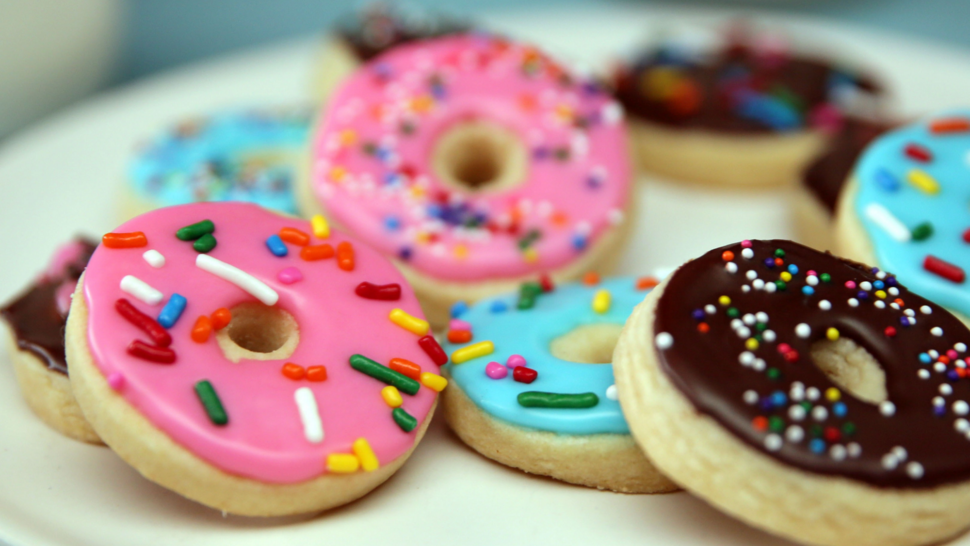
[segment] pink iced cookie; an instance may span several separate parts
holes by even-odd
[[[75,297],[68,332],[72,377],[79,401],[106,442],[146,476],[190,498],[226,511],[254,515],[308,512],[342,504],[367,492],[396,471],[419,440],[436,401],[437,391],[386,367],[392,358],[405,359],[436,375],[439,370],[419,342],[423,337],[389,320],[393,308],[422,319],[416,298],[392,264],[368,247],[336,231],[317,238],[309,222],[280,216],[253,205],[237,203],[206,203],[160,209],[131,220],[107,236],[92,257],[82,282],[83,298]],[[111,413],[119,399],[175,447],[185,452],[199,468],[179,469],[180,479],[168,480],[151,470],[158,465],[177,464],[164,449],[155,461],[138,450],[141,430]],[[373,299],[357,288],[364,282],[377,286],[398,285],[394,299]],[[381,389],[393,384],[403,399],[398,408],[386,403]],[[136,326],[138,314],[150,318],[149,325]],[[87,362],[80,373],[74,374],[74,360]],[[125,234],[143,232],[145,241]],[[225,310],[231,311],[232,320],[225,326]]]
[[[569,268],[585,258],[593,259],[595,247],[623,222],[632,181],[621,107],[593,82],[566,70],[534,47],[482,34],[459,35],[398,47],[375,59],[344,83],[332,100],[319,125],[313,147],[312,190],[319,203],[339,223],[382,252],[401,261],[409,271],[437,282],[435,292],[449,289],[442,284],[518,280],[548,271],[561,280]],[[426,305],[421,283],[414,287]]]

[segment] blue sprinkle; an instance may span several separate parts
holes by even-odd
[[[692,317],[696,320],[703,320],[705,317],[705,313],[703,309],[695,309],[692,313]]]
[[[816,454],[820,454],[824,452],[826,447],[825,441],[819,438],[814,438],[809,443],[809,449]]]
[[[875,180],[878,186],[887,191],[894,192],[898,190],[900,186],[899,182],[887,169],[879,169],[875,175]]]
[[[405,261],[409,261],[414,253],[410,247],[402,247],[398,253],[399,258]]]
[[[496,300],[491,303],[490,311],[493,313],[501,313],[507,311],[508,305],[504,301],[500,300]]]
[[[847,406],[842,402],[836,402],[833,406],[833,414],[838,417],[844,417],[847,413]]]
[[[384,181],[386,185],[397,185],[402,182],[402,178],[400,174],[391,172],[385,174]]]
[[[806,285],[802,287],[802,291],[804,295],[809,295],[809,296],[814,294],[814,288],[811,286]]]
[[[889,277],[886,279],[886,283],[890,286],[895,286],[897,285],[897,281],[895,277]]]
[[[266,239],[266,245],[272,254],[278,257],[283,257],[288,254],[288,250],[285,244],[277,234],[274,234]]]
[[[926,353],[920,353],[919,358],[920,362],[927,365],[931,363],[932,361],[931,357]]]
[[[934,415],[938,417],[945,415],[946,410],[945,406],[934,406],[933,411]]]
[[[957,371],[954,369],[950,369],[947,373],[947,378],[953,381],[955,381],[959,379],[959,375]]]
[[[468,304],[464,301],[459,301],[452,305],[450,312],[450,316],[453,318],[458,318],[465,313],[468,309]]]
[[[587,244],[586,238],[582,235],[577,234],[572,237],[572,243],[573,247],[577,250],[584,250]]]
[[[426,211],[428,215],[434,217],[439,218],[443,215],[443,211],[442,207],[436,204],[429,204]]]
[[[770,269],[774,268],[775,265],[774,258],[766,258],[764,261],[765,266]]]
[[[860,290],[857,294],[857,298],[860,300],[866,300],[869,296],[867,292],[865,291]]]
[[[788,272],[793,275],[794,275],[798,274],[799,270],[799,268],[794,264],[790,264],[788,267]]]
[[[393,231],[399,229],[401,225],[400,219],[394,216],[389,216],[384,219],[384,224],[386,228]]]
[[[186,298],[179,294],[173,293],[170,298],[157,317],[157,322],[165,328],[171,328],[179,319],[185,309],[187,302]]]
[[[778,407],[784,406],[787,402],[787,397],[785,393],[781,391],[776,391],[771,394],[771,400],[773,404]]]
[[[767,412],[774,409],[774,404],[772,399],[769,395],[769,397],[765,397],[761,399],[759,403],[762,410]]]
[[[884,282],[880,280],[877,280],[873,282],[873,286],[877,289],[883,289],[885,286]]]
[[[439,83],[431,84],[431,93],[434,98],[440,100],[445,98],[446,94],[444,86]]]

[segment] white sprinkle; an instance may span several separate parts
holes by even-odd
[[[939,353],[935,350],[931,349],[932,350],[927,351],[927,353],[932,359],[936,359],[939,357]]]
[[[266,305],[271,306],[276,304],[279,299],[278,293],[267,285],[250,274],[238,268],[206,254],[199,254],[196,259],[196,265],[201,269],[219,277],[237,286],[259,300]]]
[[[896,303],[894,302],[890,304],[890,308],[891,307],[894,309],[899,310],[900,308],[900,306]]]
[[[777,285],[774,283],[766,283],[764,287],[764,290],[769,293],[775,293],[777,289]]]
[[[848,301],[849,306],[852,307],[858,307],[859,303],[857,299],[855,298],[850,298]]]
[[[746,272],[746,276],[748,280],[753,280],[759,277],[755,270],[749,270]]]
[[[817,400],[820,396],[820,390],[815,387],[809,387],[806,391],[806,396],[808,400],[813,401]]]
[[[752,287],[757,290],[760,290],[764,288],[765,284],[765,282],[761,279],[755,279],[752,283]]]
[[[935,396],[931,401],[932,405],[935,407],[940,407],[945,405],[945,400],[940,396]]]
[[[946,365],[940,362],[936,362],[933,367],[934,371],[938,372],[939,373],[946,371]]]
[[[924,305],[920,307],[920,311],[925,314],[932,314],[932,309],[929,305]]]
[[[891,449],[891,452],[896,459],[900,462],[902,462],[906,460],[908,456],[907,450],[901,446],[896,446]]]
[[[707,304],[704,309],[707,314],[714,314],[716,311],[716,307],[711,304]]]
[[[799,323],[795,328],[795,333],[798,337],[803,338],[808,338],[811,334],[811,329],[809,325],[805,323]]]
[[[767,313],[763,312],[757,312],[755,315],[756,319],[758,322],[767,323],[769,319]]]
[[[750,405],[752,405],[758,402],[759,398],[756,392],[752,390],[748,390],[744,392],[743,397],[744,402]]]
[[[891,287],[888,289],[888,293],[891,295],[895,296],[899,295],[899,291],[897,287]]]
[[[881,280],[885,279],[887,275],[886,272],[882,271],[880,271],[876,273],[876,277]]]
[[[748,248],[746,248],[741,251],[742,258],[743,257],[747,259],[750,259],[754,257],[754,253],[752,249]]]
[[[896,408],[894,404],[889,401],[884,401],[879,404],[879,410],[882,415],[888,417],[895,415]]]
[[[757,321],[757,320],[754,314],[748,313],[742,317],[742,319],[743,323],[749,326],[754,325]]]
[[[837,461],[841,461],[845,459],[847,454],[847,451],[845,447],[839,444],[835,444],[830,448],[829,453],[832,459]]]
[[[764,442],[765,448],[770,451],[777,451],[782,447],[783,441],[779,435],[773,433],[766,436]]]
[[[750,292],[751,288],[749,285],[745,284],[746,285],[742,285],[741,289],[743,293],[747,293]]]
[[[794,404],[789,407],[788,414],[791,419],[795,421],[801,421],[805,418],[806,414],[806,410],[802,406],[798,404]]]
[[[902,312],[904,312],[904,315],[911,317],[915,316],[915,311],[911,309],[906,309]]]
[[[151,267],[156,268],[160,268],[164,266],[166,261],[164,256],[158,250],[150,249],[143,253],[143,258]]]
[[[884,309],[886,306],[885,302],[881,300],[877,300],[874,302],[874,306],[879,309]]]
[[[763,340],[766,342],[770,343],[775,341],[776,339],[776,335],[774,331],[772,330],[767,330],[762,333]]]
[[[657,334],[655,338],[656,347],[660,350],[665,350],[670,348],[673,344],[674,340],[672,335],[666,332],[662,332]]]
[[[757,359],[756,359],[752,366],[752,368],[756,371],[763,371],[766,367],[766,363],[764,359],[759,358]]]
[[[790,390],[790,397],[795,401],[801,401],[804,396],[804,385],[801,381],[797,381],[792,383]]]
[[[323,441],[324,437],[324,432],[315,397],[313,391],[308,387],[302,387],[295,390],[294,397],[303,426],[306,439],[312,443],[319,443]]]
[[[832,304],[827,300],[821,300],[818,305],[820,309],[826,311],[831,309],[832,308]]]
[[[929,371],[925,369],[920,369],[918,372],[918,377],[921,379],[929,379],[931,375]]]
[[[738,267],[736,263],[732,262],[728,262],[725,266],[726,271],[731,274],[733,274],[737,272],[738,271]]]
[[[818,405],[814,407],[811,413],[813,418],[817,421],[824,421],[828,418],[828,413],[827,409],[823,406]]]
[[[872,285],[870,282],[866,281],[862,281],[861,283],[860,281],[859,287],[863,290],[868,292],[872,289]]]
[[[618,400],[618,394],[616,384],[609,386],[606,390],[606,397],[611,400]]]
[[[924,474],[924,470],[921,464],[917,462],[910,462],[906,467],[906,471],[908,476],[913,479],[916,480],[920,479]]]
[[[953,390],[951,385],[947,383],[944,383],[939,386],[939,392],[945,396],[948,396],[952,394]]]
[[[800,442],[804,437],[804,430],[800,426],[796,425],[792,425],[787,428],[786,433],[786,438],[789,442],[796,443]]]
[[[748,351],[745,351],[740,354],[738,359],[741,364],[745,366],[749,366],[753,364],[756,358],[752,352]]]
[[[749,338],[751,336],[751,332],[750,329],[744,326],[742,326],[736,330],[736,332],[740,338],[745,339]]]
[[[887,453],[882,457],[881,462],[882,466],[887,470],[894,470],[898,466],[899,462],[891,453]]]
[[[954,349],[961,353],[965,352],[967,349],[967,345],[961,342],[959,342],[954,345]]]
[[[970,421],[963,418],[959,418],[954,421],[954,427],[958,432],[965,433],[970,429]]]
[[[622,106],[616,101],[612,101],[605,104],[602,108],[601,114],[602,118],[607,125],[614,125],[623,119],[624,113]]]
[[[910,241],[911,237],[911,232],[906,226],[887,209],[883,205],[876,203],[871,203],[865,208],[864,213],[866,217],[881,228],[892,238],[898,242],[904,243]]]
[[[960,400],[953,403],[952,408],[955,414],[962,416],[967,415],[970,411],[970,406],[966,401]]]
[[[858,458],[861,454],[861,447],[857,442],[852,442],[847,445],[847,451],[849,456],[853,458]]]
[[[618,225],[623,221],[624,217],[624,212],[619,209],[610,209],[607,214],[607,220],[613,225]]]
[[[810,286],[814,286],[818,285],[819,281],[818,277],[814,275],[811,275],[806,277],[806,283]]]
[[[122,278],[120,285],[121,290],[129,294],[143,302],[149,305],[155,305],[161,302],[164,296],[162,292],[149,285],[143,281],[132,275],[127,275]]]
[[[744,327],[744,324],[742,320],[738,318],[736,318],[731,320],[730,325],[733,330],[737,330]]]
[[[930,331],[931,334],[935,336],[939,337],[943,335],[943,331],[942,328],[938,327],[933,327]]]

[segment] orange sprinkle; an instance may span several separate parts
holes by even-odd
[[[311,366],[307,368],[306,373],[307,380],[314,382],[321,382],[327,380],[327,374],[326,367],[321,365],[316,366]]]
[[[776,266],[780,266],[784,264],[784,260],[781,258],[775,258],[775,260],[774,261]]]
[[[306,376],[307,372],[302,366],[294,363],[287,363],[282,366],[281,371],[284,376],[294,381],[302,379]]]
[[[207,341],[212,331],[212,323],[208,316],[203,315],[198,317],[191,331],[191,336],[192,340],[198,343],[203,343]]]
[[[537,105],[537,101],[535,96],[531,94],[521,94],[518,101],[520,108],[527,111],[531,111],[535,109]]]
[[[468,330],[450,330],[447,335],[447,338],[450,343],[458,344],[470,342],[472,338],[472,332]]]
[[[300,246],[306,246],[309,242],[310,238],[308,234],[298,229],[290,227],[284,227],[279,231],[279,236],[283,241]]]
[[[216,330],[220,330],[230,323],[232,316],[230,310],[226,308],[220,308],[212,313],[211,318],[212,327]]]
[[[763,416],[757,416],[752,421],[752,425],[755,429],[759,431],[763,431],[767,429],[768,425],[768,419]]]
[[[705,333],[709,332],[710,328],[708,324],[706,322],[702,322],[698,324],[697,329],[700,333]]]
[[[306,261],[313,261],[330,258],[334,256],[334,248],[329,244],[322,244],[320,245],[311,245],[303,247],[300,252],[300,257]]]
[[[636,287],[639,290],[643,290],[650,289],[655,287],[659,284],[659,280],[654,277],[650,276],[645,276],[647,277],[642,277],[637,280]]]
[[[959,378],[963,378],[967,376],[967,369],[963,368],[956,368],[956,374],[957,374]]]
[[[413,379],[419,380],[421,372],[420,366],[408,360],[401,358],[392,358],[389,363],[389,368]]]
[[[940,355],[938,360],[943,363],[945,364],[949,364],[950,362],[950,358],[945,355]]]
[[[904,302],[901,298],[897,298],[893,301],[901,307],[905,307]]]
[[[134,248],[148,246],[147,238],[143,232],[139,231],[138,232],[122,233],[111,233],[105,234],[102,238],[102,243],[105,247],[112,248]]]
[[[600,280],[599,274],[591,271],[586,273],[583,278],[583,283],[587,285],[592,286],[599,284]]]
[[[725,261],[733,261],[735,257],[734,253],[729,250],[727,250],[722,253],[722,259]]]
[[[337,259],[339,268],[346,271],[353,271],[354,267],[354,253],[352,244],[346,241],[345,241],[338,244],[337,251]]]
[[[566,226],[569,222],[569,215],[564,212],[560,211],[555,211],[550,217],[551,222],[554,226],[558,227],[562,227]]]
[[[945,118],[943,119],[935,120],[930,123],[930,131],[936,134],[940,134],[960,132],[965,132],[970,130],[970,120],[963,118]]]

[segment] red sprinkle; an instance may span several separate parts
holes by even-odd
[[[363,282],[356,287],[355,292],[358,296],[366,299],[392,301],[393,300],[399,300],[401,295],[401,289],[400,285],[395,283],[383,285],[377,285],[367,282]]]
[[[418,340],[418,344],[432,360],[435,364],[440,366],[448,362],[448,356],[437,342],[434,337],[430,335],[426,335]]]
[[[140,232],[120,233],[111,233],[105,234],[102,238],[102,244],[108,248],[134,248],[147,246],[147,238],[144,233]]]
[[[587,285],[591,286],[599,284],[600,280],[599,274],[595,272],[587,272],[583,277],[582,282]]]
[[[955,283],[963,283],[965,279],[965,271],[960,267],[928,254],[924,260],[923,267],[928,271],[942,277]]]
[[[769,424],[767,418],[763,416],[758,416],[752,419],[752,427],[759,431],[763,431],[767,429]]]
[[[170,334],[154,319],[143,313],[137,309],[125,298],[121,298],[116,301],[115,307],[117,311],[128,321],[149,335],[153,342],[160,347],[168,347],[172,341]]]
[[[932,160],[932,153],[926,148],[914,143],[910,143],[903,149],[906,156],[917,161],[925,163]]]
[[[456,344],[460,344],[469,342],[472,338],[472,332],[468,330],[450,330],[447,334],[447,338],[450,343]]]
[[[513,379],[518,382],[528,384],[533,382],[537,378],[538,374],[536,370],[522,366],[517,366],[513,371]]]
[[[970,227],[963,232],[963,233],[962,237],[964,242],[970,243]]]
[[[894,337],[897,333],[896,329],[891,326],[889,326],[885,328],[884,332],[886,336],[890,337]]]
[[[338,244],[336,253],[337,255],[338,267],[345,271],[353,271],[355,263],[354,262],[354,251],[352,246],[349,242],[345,241]]]
[[[308,234],[298,229],[290,227],[283,227],[278,234],[283,241],[300,246],[305,246],[309,243],[310,239]]]
[[[829,442],[837,442],[841,437],[841,433],[837,428],[833,427],[827,427],[824,431],[824,438]]]
[[[415,380],[419,380],[421,373],[421,366],[403,358],[392,358],[389,363],[389,368]]]
[[[321,382],[327,380],[327,371],[325,367],[326,366],[318,365],[316,366],[309,366],[306,370],[306,377],[308,381],[315,382]]]
[[[783,354],[785,360],[792,363],[797,362],[799,358],[799,353],[794,350],[790,350]]]
[[[281,369],[282,374],[286,377],[292,380],[298,380],[303,379],[306,375],[306,370],[301,366],[297,364],[293,363],[285,363]]]
[[[547,273],[543,273],[540,277],[539,281],[543,292],[547,293],[554,290],[554,285],[552,280]]]
[[[710,327],[706,322],[702,322],[697,325],[697,330],[701,333],[705,333],[709,332],[710,328]]]
[[[201,314],[197,319],[191,331],[190,335],[193,341],[197,343],[205,343],[211,334],[213,327],[211,319],[207,316]]]
[[[231,322],[232,315],[230,310],[226,308],[220,308],[212,313],[211,317],[212,327],[216,330],[220,330],[226,326]]]
[[[300,252],[301,259],[308,261],[314,261],[324,259],[328,259],[334,256],[334,248],[329,244],[322,244],[318,245],[312,245],[303,247]]]
[[[141,340],[133,340],[127,348],[127,353],[132,356],[160,364],[170,364],[174,363],[176,359],[176,355],[174,351],[168,348],[149,345]]]
[[[636,287],[639,290],[644,290],[656,287],[660,283],[656,278],[651,276],[637,278]]]
[[[935,120],[930,123],[930,131],[935,134],[944,134],[970,131],[970,120],[963,118],[944,118],[942,119]]]

